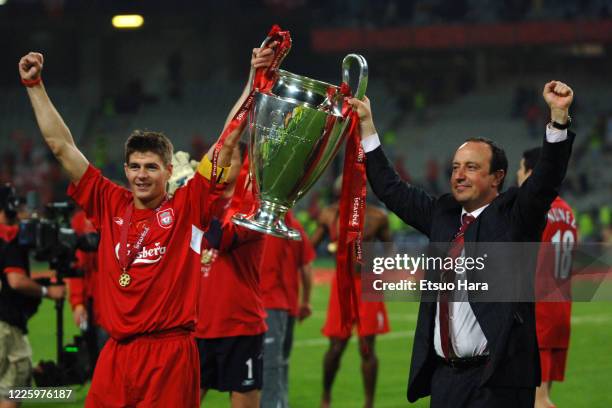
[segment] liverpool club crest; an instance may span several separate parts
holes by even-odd
[[[169,228],[171,227],[174,220],[174,215],[173,210],[172,208],[168,208],[157,213],[157,217],[158,223],[161,227],[165,228]]]

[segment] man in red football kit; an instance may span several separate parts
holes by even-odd
[[[230,400],[232,408],[259,408],[260,392],[262,386],[263,364],[263,334],[266,330],[265,313],[261,297],[259,267],[265,240],[263,234],[237,227],[233,223],[222,220],[237,211],[229,208],[236,183],[230,183],[224,192],[222,199],[216,203],[214,211],[215,217],[205,235],[201,269],[201,284],[199,302],[199,317],[195,332],[200,358],[200,385],[203,399],[208,389],[231,393]],[[245,206],[240,209],[247,208],[252,201],[252,197],[242,197]],[[232,165],[232,173],[237,166]]]
[[[69,130],[51,102],[41,81],[43,57],[40,53],[29,53],[20,60],[19,67],[22,82],[26,87],[39,126],[44,139],[71,179],[69,194],[81,206],[100,232],[99,259],[100,274],[97,289],[99,297],[101,324],[111,336],[100,355],[86,402],[87,407],[121,407],[130,406],[165,407],[170,406],[195,407],[199,405],[199,388],[198,351],[192,335],[197,318],[197,301],[199,282],[201,242],[211,216],[210,208],[217,199],[222,188],[212,188],[209,179],[212,173],[211,162],[213,147],[202,160],[193,179],[168,199],[165,187],[171,175],[172,143],[161,133],[136,131],[127,139],[124,167],[130,190],[120,187],[102,176],[100,171],[92,166],[78,149]],[[226,181],[231,156],[243,127],[237,127],[228,137],[218,156],[219,181]],[[271,52],[263,50],[259,57],[271,60]]]
[[[311,315],[310,296],[312,276],[311,264],[315,257],[315,253],[301,225],[290,211],[284,219],[289,228],[299,231],[302,241],[289,240],[266,235],[260,270],[261,276],[261,288],[264,306],[267,314],[266,323],[268,327],[264,339],[264,360],[263,385],[261,403],[261,408],[288,408],[288,365],[292,342],[295,317],[300,321]],[[299,295],[300,279],[302,284],[302,299],[298,301]]]
[[[389,331],[389,325],[385,305],[381,302],[359,302],[359,324],[358,329],[361,366],[365,392],[365,398],[364,407],[369,408],[373,406],[378,366],[378,361],[375,351],[375,336]],[[333,382],[340,366],[340,360],[351,336],[351,329],[343,330],[340,317],[340,306],[337,291],[336,279],[333,279],[331,289],[326,321],[322,331],[324,335],[330,339],[330,344],[324,358],[323,392],[321,402],[321,407],[326,408],[330,406]],[[311,239],[313,246],[317,247],[328,234],[330,242],[328,249],[331,253],[335,253],[337,249],[339,222],[339,204],[335,203],[323,210],[318,221],[318,226]],[[363,235],[363,242],[378,240],[385,242],[391,241],[387,215],[379,208],[372,206],[366,206],[365,221]],[[355,289],[359,299],[361,296],[361,277],[357,274],[354,278]]]
[[[550,392],[553,381],[563,381],[569,344],[570,328],[571,302],[541,302],[536,302],[536,326],[541,363],[542,383],[536,390],[535,408],[555,408],[550,398]],[[558,260],[550,259],[544,254],[550,251],[541,250],[538,261],[537,276],[555,280],[557,287],[568,286],[571,279],[572,251],[577,241],[577,231],[573,213],[569,205],[558,196],[553,202],[548,213],[547,222],[541,241],[545,243],[559,243],[561,253]],[[517,174],[517,179],[519,186],[529,177],[539,159],[541,147],[524,151]],[[569,262],[560,262],[569,256]]]

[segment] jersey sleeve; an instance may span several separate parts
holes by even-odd
[[[105,210],[110,209],[114,214],[113,207],[118,205],[130,195],[129,191],[124,188],[119,186],[102,176],[101,172],[90,164],[84,175],[77,184],[71,183],[68,188],[68,195],[84,210],[86,215],[94,224],[98,229],[101,225]]]
[[[216,249],[221,252],[228,252],[245,243],[256,240],[263,240],[264,236],[263,234],[234,224],[230,222],[223,224],[219,218],[215,217],[210,223],[208,228],[204,234],[204,247]]]
[[[67,284],[69,292],[69,301],[72,309],[74,310],[75,307],[80,304],[83,305],[85,304],[84,284],[84,279],[79,277],[77,278],[70,278],[65,280]]]

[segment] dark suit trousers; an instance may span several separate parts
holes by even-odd
[[[432,378],[430,408],[533,408],[535,399],[535,388],[503,387],[480,387],[479,384],[482,377],[484,366],[472,368],[451,368],[439,362]]]

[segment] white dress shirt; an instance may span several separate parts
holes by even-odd
[[[468,294],[467,290],[454,290],[454,296],[461,302],[449,302],[449,333],[450,339],[455,355],[460,358],[465,357],[470,357],[488,354],[487,345],[487,340],[476,318],[468,301]],[[439,356],[444,357],[441,344],[441,339],[439,321],[439,314],[440,308],[438,300],[436,307],[436,312],[434,332],[434,347],[436,352]],[[476,219],[484,210],[490,204],[488,204],[470,213],[462,208],[461,220],[464,214],[469,214]],[[458,278],[463,279],[467,277],[456,274],[455,283]],[[464,257],[464,250],[460,256]]]
[[[458,302],[449,302],[450,336],[452,346],[457,357],[462,358],[484,355],[488,354],[487,344],[487,340],[474,314],[468,301],[467,291],[455,291],[455,296],[464,301]],[[567,140],[567,130],[560,130],[553,127],[549,124],[546,128],[546,138],[548,143],[555,143]],[[436,352],[439,356],[444,357],[444,353],[442,352],[439,321],[439,301],[436,307],[436,311],[434,333],[434,347]],[[378,135],[376,133],[363,138],[361,142],[365,153],[371,152],[381,145]],[[480,215],[489,204],[488,204],[470,213],[475,219]],[[463,208],[461,217],[468,212]],[[461,256],[465,256],[462,252]]]

